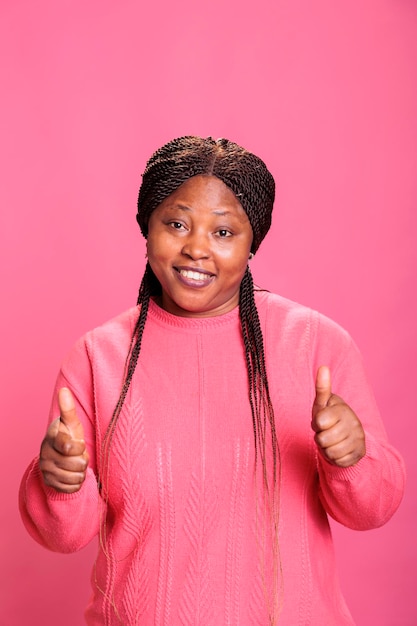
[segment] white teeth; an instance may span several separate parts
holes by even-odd
[[[208,276],[207,274],[200,273],[200,272],[185,270],[179,270],[179,273],[184,277],[190,279],[204,281],[202,280],[207,280]]]

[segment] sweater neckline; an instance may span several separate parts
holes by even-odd
[[[192,317],[184,317],[175,315],[163,309],[151,298],[149,302],[148,316],[161,323],[168,326],[186,329],[193,329],[197,330],[215,328],[236,323],[239,319],[239,305],[227,313],[216,316],[196,318]]]

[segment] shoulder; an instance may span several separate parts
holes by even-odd
[[[314,311],[310,308],[293,301],[280,295],[263,290],[255,288],[255,299],[258,310],[260,314],[277,317],[290,317],[308,320]]]
[[[64,364],[69,365],[81,359],[87,358],[91,361],[104,358],[107,360],[121,358],[125,359],[129,349],[131,339],[135,324],[139,314],[139,307],[133,307],[122,313],[94,328],[78,339],[64,360]]]
[[[313,350],[319,345],[328,343],[334,349],[347,347],[352,341],[348,332],[336,322],[318,311],[309,307],[293,301],[280,295],[260,290],[255,290],[255,299],[261,322],[269,337],[278,335],[291,337],[296,342],[307,341]]]
[[[127,334],[129,334],[129,339],[139,315],[139,307],[135,306],[130,308],[91,330],[84,336],[88,340],[110,340],[117,339]]]

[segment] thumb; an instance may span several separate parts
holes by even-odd
[[[60,421],[67,429],[72,437],[75,439],[84,440],[84,434],[83,427],[76,414],[75,402],[71,392],[68,388],[64,387],[58,390],[58,404],[60,412]]]
[[[320,366],[317,371],[315,388],[316,390],[316,394],[314,402],[314,407],[317,409],[321,409],[325,408],[332,395],[331,384],[331,375],[329,367],[325,366]]]

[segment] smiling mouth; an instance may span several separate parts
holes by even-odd
[[[215,275],[207,272],[202,272],[195,270],[175,268],[182,282],[191,286],[201,285],[202,286],[206,285],[210,283]]]
[[[185,270],[180,269],[176,271],[178,271],[180,275],[186,278],[199,281],[205,281],[212,277],[210,275],[206,273],[202,273],[197,271]]]

